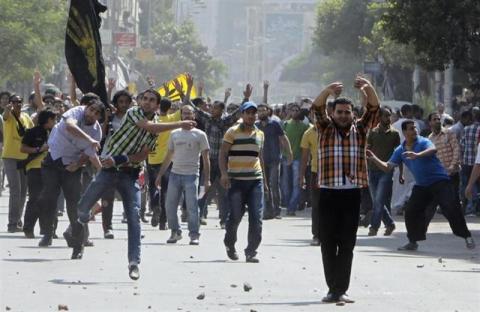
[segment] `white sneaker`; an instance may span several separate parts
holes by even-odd
[[[472,237],[467,237],[465,240],[467,249],[474,249],[475,247],[475,243]]]

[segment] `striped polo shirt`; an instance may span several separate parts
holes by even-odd
[[[264,133],[255,126],[252,130],[246,130],[242,122],[228,129],[224,136],[224,142],[231,144],[231,147],[228,156],[228,173],[230,178],[240,180],[253,180],[262,179],[262,169],[259,156],[264,144]]]
[[[134,106],[128,110],[119,129],[112,135],[106,147],[106,156],[131,155],[140,152],[144,146],[148,146],[152,150],[154,149],[157,137],[157,135],[150,133],[136,125],[137,122],[147,118],[142,108],[137,106]],[[156,114],[152,121],[155,122],[159,122]],[[140,164],[131,164],[134,166],[138,166]]]

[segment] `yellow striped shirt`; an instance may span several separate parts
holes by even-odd
[[[229,152],[228,159],[228,171],[229,175],[232,179],[245,180],[253,180],[262,179],[262,169],[260,161],[260,151],[262,150],[264,142],[264,133],[256,127],[251,130],[246,130],[243,124],[238,124],[228,129],[224,136],[224,142],[228,143],[232,145]]]

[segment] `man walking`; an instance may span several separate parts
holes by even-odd
[[[199,160],[201,154],[203,162],[204,174],[203,176],[205,189],[207,192],[210,184],[210,177],[209,146],[206,133],[198,129],[194,128],[189,130],[182,129],[178,129],[171,132],[170,138],[168,144],[168,151],[158,175],[156,179],[156,187],[161,186],[162,176],[168,169],[173,161],[173,163],[169,177],[166,201],[166,207],[168,226],[171,230],[171,235],[166,243],[175,243],[182,238],[180,226],[178,219],[177,209],[183,193],[185,197],[186,206],[188,213],[188,225],[190,241],[190,245],[198,245],[200,236],[199,229],[200,224],[198,204],[198,183],[200,163]],[[182,107],[181,112],[182,116],[182,120],[194,120],[195,116],[193,107],[187,105]]]
[[[329,289],[327,294],[322,301],[327,302],[355,302],[346,295],[349,286],[354,247],[356,242],[356,235],[359,219],[359,212],[361,200],[361,188],[368,185],[365,151],[368,130],[378,122],[379,101],[375,91],[369,81],[358,76],[354,83],[366,99],[366,106],[364,115],[358,120],[353,119],[353,103],[349,98],[338,98],[343,89],[343,83],[333,83],[323,90],[313,103],[316,115],[319,138],[319,149],[318,184],[320,188],[319,201],[321,202],[320,209],[320,240],[325,278]],[[336,97],[333,103],[333,113],[331,117],[327,115],[326,104],[328,96]]]
[[[245,250],[246,262],[255,263],[260,262],[256,256],[262,237],[262,220],[264,187],[268,191],[267,183],[264,173],[263,154],[264,134],[255,125],[257,114],[257,105],[252,102],[244,102],[240,109],[242,119],[241,123],[230,128],[225,134],[219,157],[219,161],[221,173],[221,182],[223,187],[228,190],[228,204],[229,212],[226,224],[226,232],[224,240],[228,257],[233,260],[239,260],[235,247],[237,239],[237,230],[247,206],[249,219],[248,244]]]
[[[417,134],[416,126],[413,120],[407,120],[402,123],[402,129],[406,141],[396,148],[390,159],[386,162],[382,161],[377,157],[371,151],[367,151],[367,156],[380,168],[386,172],[393,170],[394,167],[404,163],[411,171],[415,179],[415,185],[405,211],[405,220],[407,231],[407,235],[409,242],[398,250],[414,251],[418,249],[418,242],[426,239],[427,224],[426,219],[426,210],[429,204],[433,201],[438,202],[455,235],[464,238],[468,249],[473,249],[475,244],[467,227],[464,216],[462,215],[458,196],[454,195],[454,190],[449,176],[447,172],[436,155],[437,149],[429,139],[422,137]]]

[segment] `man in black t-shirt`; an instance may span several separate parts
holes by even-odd
[[[56,113],[46,110],[38,113],[38,124],[39,125],[27,130],[22,140],[21,152],[29,154],[26,160],[18,162],[17,167],[27,170],[27,185],[29,197],[26,206],[23,230],[27,238],[34,238],[34,227],[37,219],[40,219],[40,230],[41,234],[47,234],[42,232],[45,228],[45,219],[41,214],[37,201],[41,191],[42,186],[41,163],[48,150],[47,142],[50,131],[54,126],[56,121]],[[40,240],[39,246],[47,246],[51,244],[51,235],[50,238]]]

